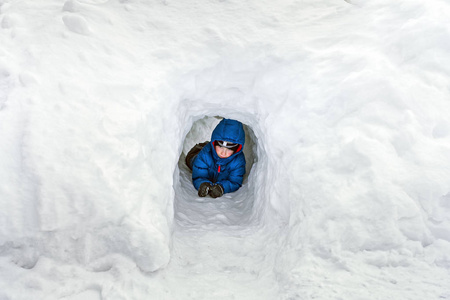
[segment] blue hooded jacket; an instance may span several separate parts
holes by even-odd
[[[203,182],[208,182],[212,184],[221,184],[225,193],[233,192],[239,189],[242,185],[246,162],[243,152],[243,148],[245,143],[245,134],[242,123],[238,121],[229,119],[223,119],[216,127],[212,133],[211,140],[199,153],[193,163],[193,169],[192,176],[194,187],[198,190],[200,186]],[[217,154],[214,148],[214,141],[221,141],[235,142],[240,145],[236,151],[229,158],[220,158]]]

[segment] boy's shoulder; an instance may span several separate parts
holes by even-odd
[[[211,147],[211,143],[209,143],[207,144],[203,147],[199,153],[199,156],[212,156],[212,151],[211,153],[212,148]]]
[[[245,165],[246,161],[243,152],[238,152],[233,158],[230,163],[236,166]]]
[[[206,152],[211,153],[212,148],[211,143],[206,144],[202,149],[201,152]]]

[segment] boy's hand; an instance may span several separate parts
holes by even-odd
[[[209,182],[205,182],[201,184],[198,190],[198,196],[203,197],[207,196],[210,191],[210,190],[212,187],[212,186]]]
[[[213,198],[221,197],[224,193],[224,189],[223,188],[220,184],[215,184],[217,185],[214,185],[210,188],[209,195]]]

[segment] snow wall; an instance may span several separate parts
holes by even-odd
[[[276,267],[285,281],[299,282],[309,265],[308,276],[321,277],[319,264],[331,263],[343,269],[362,263],[376,267],[413,265],[418,261],[445,267],[450,265],[450,188],[448,76],[448,51],[449,34],[445,27],[430,21],[437,17],[445,20],[444,14],[428,11],[419,22],[409,22],[398,14],[404,7],[395,7],[390,16],[405,26],[379,19],[363,26],[376,6],[356,10],[348,4],[328,1],[286,8],[316,17],[319,23],[283,23],[266,17],[275,12],[263,7],[254,17],[261,26],[256,30],[246,14],[200,14],[220,28],[229,28],[231,33],[222,33],[213,26],[204,29],[205,22],[192,21],[192,15],[180,13],[190,7],[178,8],[176,31],[168,23],[174,11],[164,5],[149,6],[112,1],[103,3],[63,2],[48,2],[37,15],[23,2],[2,6],[2,45],[6,50],[1,62],[1,138],[0,235],[1,255],[10,257],[20,266],[31,269],[42,256],[99,270],[110,268],[116,259],[131,259],[144,271],[154,271],[164,267],[170,260],[170,246],[178,163],[183,152],[185,138],[195,121],[206,116],[219,116],[238,119],[251,128],[255,136],[257,161],[247,181],[255,198],[249,224],[267,231],[269,238],[279,246]],[[242,32],[242,23],[250,37],[236,40],[232,33]],[[417,34],[427,39],[423,45]]]

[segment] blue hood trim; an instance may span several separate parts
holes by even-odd
[[[219,140],[231,142],[236,143],[242,145],[242,150],[245,143],[245,134],[242,123],[238,121],[230,119],[222,119],[216,127],[212,133],[211,139],[211,143],[214,143],[214,141]]]

